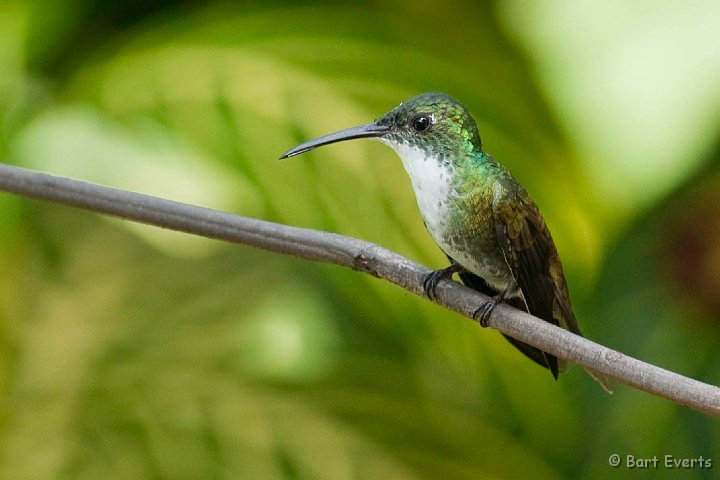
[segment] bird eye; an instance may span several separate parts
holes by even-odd
[[[421,133],[426,131],[430,126],[432,122],[432,117],[428,114],[421,114],[416,116],[410,121],[410,125],[416,132]]]

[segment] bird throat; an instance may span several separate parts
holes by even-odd
[[[415,193],[418,206],[426,226],[434,240],[442,246],[444,237],[449,226],[449,211],[452,198],[458,195],[454,178],[454,167],[451,162],[432,155],[423,149],[405,142],[399,142],[383,140],[387,144],[392,147],[400,158],[405,170],[410,178],[413,189]]]

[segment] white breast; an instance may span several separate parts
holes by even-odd
[[[410,178],[415,193],[418,206],[426,226],[436,242],[443,246],[442,234],[446,229],[448,220],[448,200],[453,191],[450,173],[447,167],[441,166],[437,159],[427,156],[426,152],[421,149],[409,145],[405,143],[386,142],[386,143],[394,149],[400,158],[404,167]]]

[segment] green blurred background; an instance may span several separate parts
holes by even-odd
[[[2,0],[0,12],[0,161],[288,224],[337,232],[375,242],[435,269],[445,265],[444,257],[424,230],[405,174],[391,150],[376,142],[349,142],[279,163],[278,156],[299,141],[376,118],[407,97],[424,91],[443,90],[460,99],[475,113],[486,149],[507,165],[540,204],[559,247],[580,322],[589,338],[641,359],[716,385],[720,383],[720,10],[719,2],[524,1],[232,2],[190,1]],[[351,271],[136,225],[67,208],[0,194],[0,479],[86,478],[393,479],[633,478],[658,474],[676,478],[716,478],[720,460],[720,425],[706,416],[620,385],[610,397],[576,366],[558,381],[517,353],[497,334],[382,281]],[[714,469],[633,471],[607,465],[609,454],[713,458]]]

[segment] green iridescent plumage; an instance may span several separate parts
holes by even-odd
[[[463,160],[476,163],[481,160],[477,154],[482,151],[481,141],[475,121],[466,109],[454,99],[442,93],[427,93],[413,98],[401,104],[375,123],[390,127],[400,125],[406,125],[416,116],[424,112],[434,116],[433,137],[419,136],[411,129],[394,128],[384,137],[388,140],[399,142],[407,142],[411,145],[423,147],[430,155],[438,158],[442,162],[459,164]]]

